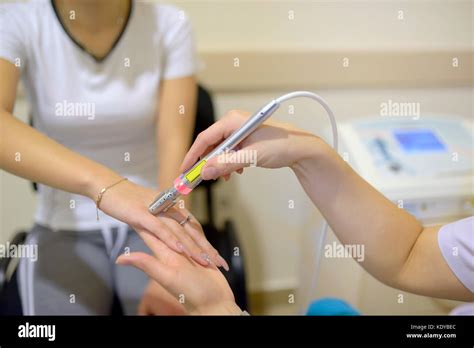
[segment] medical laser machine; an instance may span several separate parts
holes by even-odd
[[[408,117],[382,117],[378,116],[340,124],[338,126],[340,141],[340,154],[361,176],[393,202],[413,215],[425,224],[441,224],[451,222],[474,214],[474,149],[473,126],[470,122],[451,116],[424,115],[416,119]]]

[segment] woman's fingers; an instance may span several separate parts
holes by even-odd
[[[182,247],[182,244],[179,239],[171,229],[162,221],[158,218],[150,214],[145,221],[142,222],[144,229],[148,232],[154,235],[167,245],[171,249],[179,253],[183,253],[184,251]],[[145,237],[141,234],[140,234],[143,239]]]
[[[168,267],[162,263],[156,258],[152,256],[145,253],[139,252],[135,252],[127,255],[123,254],[117,259],[116,263],[120,265],[126,265],[133,266],[141,270],[145,273],[151,278],[156,281],[160,284],[167,290],[173,294],[176,294],[176,285],[173,280],[176,279],[176,272],[172,268]]]
[[[199,222],[186,210],[172,209],[165,213],[173,219],[169,221],[170,227],[176,234],[187,250],[191,251],[191,255],[194,260],[202,265],[209,265],[209,261],[219,267],[224,267],[227,271],[229,268],[224,259],[220,256],[218,252],[209,242],[206,238]],[[182,226],[178,223],[174,223],[174,221],[183,222]]]
[[[204,252],[206,253],[202,254],[204,260],[210,261],[219,267],[223,267],[226,271],[229,271],[229,267],[226,261],[225,260],[218,252],[210,243],[200,240],[196,242],[206,251]],[[188,231],[188,232],[195,241],[197,237],[198,239],[197,232],[195,229]]]
[[[185,230],[192,239],[197,245],[201,247],[205,254],[204,259],[210,259],[215,265],[219,267],[223,267],[227,271],[229,271],[229,267],[226,261],[205,237],[204,233],[201,228],[197,228],[196,224],[200,226],[198,221],[190,213],[190,218],[184,225]]]
[[[172,250],[170,250],[170,248],[154,235],[148,232],[140,232],[142,233],[138,233],[145,243],[150,249],[159,261],[165,263],[169,260],[168,259],[169,254],[175,252]]]
[[[183,225],[184,229],[193,241],[195,243],[201,248],[206,255],[204,255],[204,259],[209,258],[215,265],[219,267],[223,267],[227,271],[229,271],[229,267],[227,263],[219,253],[206,238],[201,226],[199,222],[192,214],[188,213],[189,218]]]
[[[181,243],[181,247],[186,254],[201,265],[206,266],[210,265],[210,258],[202,249],[198,244],[194,242],[181,225],[172,218],[163,218],[164,223],[170,228],[177,237]]]
[[[207,240],[198,221],[186,210],[180,211],[177,209],[173,208],[163,215],[158,217],[151,215],[143,225],[148,234],[154,235],[170,248],[174,251],[185,254],[203,266],[215,265],[228,270],[229,268],[225,260],[219,255],[217,251]],[[139,233],[146,243],[150,236],[145,233]]]

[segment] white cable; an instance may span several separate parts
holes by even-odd
[[[327,103],[323,98],[316,94],[311,92],[305,91],[296,91],[284,95],[276,99],[276,103],[280,104],[285,101],[295,98],[300,97],[305,97],[310,98],[317,101],[326,111],[330,121],[332,130],[332,147],[337,153],[338,149],[338,134],[336,120],[334,114],[331,109]],[[310,294],[314,294],[316,291],[319,272],[323,250],[328,228],[328,224],[326,220],[323,220],[316,252],[315,269],[312,277]],[[306,306],[302,309],[306,312],[308,303],[304,305]]]
[[[336,120],[334,114],[328,104],[323,98],[316,94],[311,92],[305,91],[296,91],[283,95],[276,99],[276,102],[280,104],[285,101],[296,98],[301,97],[305,97],[310,98],[317,101],[326,111],[328,116],[331,123],[332,133],[332,146],[337,153],[338,149],[338,134]]]

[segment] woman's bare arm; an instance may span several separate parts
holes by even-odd
[[[12,114],[19,77],[19,71],[14,65],[0,58],[0,100],[0,168],[23,178],[40,183],[66,191],[83,195],[94,199],[102,187],[106,186],[120,179],[120,176],[102,165],[78,154],[49,138],[33,128],[15,118]]]
[[[12,113],[19,76],[19,72],[13,64],[4,60],[0,59],[0,126],[0,168],[25,179],[37,182],[62,190],[83,195],[95,200],[101,189],[115,183],[121,179],[119,175],[110,169],[71,150],[56,142],[38,131],[15,118]],[[169,247],[178,252],[185,252],[204,265],[208,263],[202,258],[203,253],[211,255],[213,261],[218,254],[216,250],[207,241],[198,222],[188,223],[183,227],[177,223],[176,219],[183,220],[188,212],[184,211],[170,211],[168,216],[156,217],[149,213],[147,207],[157,194],[155,191],[127,181],[121,183],[105,193],[101,202],[101,210],[113,217],[128,224],[139,233],[152,233],[162,240]]]

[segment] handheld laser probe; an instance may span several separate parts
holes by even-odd
[[[325,101],[320,97],[312,92],[300,91],[289,93],[269,102],[255,113],[237,130],[212,151],[200,160],[192,167],[187,171],[175,179],[172,187],[160,193],[148,208],[151,213],[155,215],[166,211],[170,208],[175,205],[181,195],[188,195],[202,180],[201,175],[201,170],[207,161],[227,151],[233,150],[236,146],[255,130],[277,110],[282,102],[291,99],[298,97],[308,97],[316,100],[322,105],[328,114],[332,125],[333,133],[333,147],[337,149],[337,129],[333,113]]]

